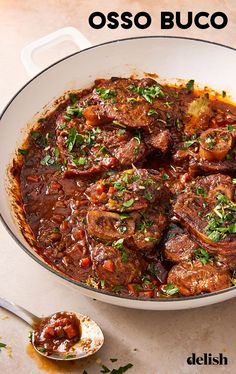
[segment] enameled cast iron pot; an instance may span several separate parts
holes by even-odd
[[[66,90],[89,87],[96,78],[109,78],[113,76],[120,76],[127,77],[133,74],[143,74],[144,72],[157,73],[162,79],[173,82],[173,78],[194,79],[201,86],[208,86],[220,92],[224,90],[231,94],[232,100],[236,102],[236,50],[219,44],[187,38],[157,36],[125,39],[106,43],[92,47],[88,41],[74,28],[66,28],[32,43],[22,51],[22,60],[28,71],[34,76],[12,99],[1,114],[0,156],[0,207],[1,219],[9,233],[24,251],[34,259],[42,266],[52,272],[64,282],[75,288],[84,295],[109,303],[132,308],[151,310],[168,310],[194,308],[226,300],[236,296],[236,287],[209,294],[187,298],[152,300],[142,300],[131,297],[123,297],[111,295],[103,291],[97,290],[70,279],[44,262],[28,244],[21,233],[11,205],[8,188],[9,180],[7,173],[7,168],[13,157],[16,149],[20,146],[27,133],[27,126],[37,112],[41,112],[45,104],[52,103],[54,99],[61,96]],[[41,72],[33,62],[32,57],[34,51],[42,47],[70,37],[80,48],[86,48],[57,62]]]

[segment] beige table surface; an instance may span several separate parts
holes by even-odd
[[[106,342],[103,348],[95,357],[71,366],[62,367],[48,364],[38,359],[27,347],[28,326],[20,320],[0,309],[0,341],[7,343],[12,349],[12,358],[9,351],[4,350],[0,351],[0,374],[36,374],[44,372],[55,373],[82,373],[85,367],[89,374],[100,373],[100,366],[95,361],[101,359],[108,367],[114,367],[109,360],[112,356],[118,358],[117,366],[131,362],[135,366],[127,373],[146,374],[222,373],[236,373],[236,312],[236,299],[209,307],[193,310],[166,312],[149,312],[133,310],[111,306],[87,298],[61,284],[59,280],[43,269],[25,254],[9,236],[4,228],[0,225],[0,295],[18,303],[39,315],[46,315],[58,310],[76,310],[88,314],[99,322],[104,331]],[[218,42],[236,47],[236,0],[162,1],[107,0],[101,1],[82,0],[78,1],[51,0],[47,1],[28,0],[24,1],[0,0],[0,45],[1,49],[0,66],[0,108],[4,106],[15,92],[27,81],[28,77],[21,64],[19,55],[22,48],[28,43],[61,27],[72,26],[79,28],[93,44],[109,40],[137,35],[147,35],[162,34],[190,36]],[[225,30],[216,30],[212,29],[201,31],[194,27],[189,30],[160,31],[159,14],[161,10],[204,11],[212,12],[218,10],[226,12],[229,17],[229,24]],[[153,18],[153,25],[146,31],[135,30],[127,31],[121,29],[109,31],[105,28],[97,31],[90,28],[87,21],[89,14],[95,10],[104,11],[130,11],[134,13],[141,10],[149,11]],[[225,367],[189,367],[186,363],[186,358],[193,352],[200,354],[207,351],[216,354],[223,351],[229,358],[229,365]],[[41,63],[49,63],[75,50],[71,45],[65,45],[60,48],[54,49],[49,56],[39,56]]]

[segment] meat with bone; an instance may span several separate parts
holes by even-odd
[[[89,210],[87,217],[87,230],[89,235],[100,240],[105,241],[113,241],[117,240],[121,238],[128,237],[132,236],[135,232],[135,219],[131,215],[124,220],[120,214],[114,212],[110,212],[102,210]]]
[[[173,284],[179,289],[179,293],[183,296],[191,296],[198,295],[202,293],[208,293],[218,291],[227,288],[231,286],[231,279],[229,270],[223,266],[219,266],[213,262],[209,262],[204,264],[198,260],[192,261],[194,262],[188,261],[182,262],[173,266],[168,275],[167,283]]]
[[[192,184],[190,190],[179,195],[173,209],[175,214],[181,223],[196,239],[200,245],[202,245],[212,253],[224,256],[231,256],[236,254],[236,214],[235,191],[235,187],[230,177],[220,174],[203,177],[199,177]]]
[[[195,252],[199,246],[196,242],[193,241],[187,233],[180,233],[170,238],[165,242],[164,247],[164,255],[166,259],[172,262],[177,263],[188,260],[191,260],[194,255]]]

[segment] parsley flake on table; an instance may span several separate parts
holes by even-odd
[[[1,349],[2,348],[6,348],[7,346],[7,344],[0,342],[0,351]]]
[[[122,374],[126,372],[131,368],[133,367],[133,364],[129,363],[128,364],[117,369],[113,369],[111,372],[111,374]]]

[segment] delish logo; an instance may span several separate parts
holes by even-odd
[[[197,356],[196,353],[192,353],[192,355],[187,358],[187,364],[190,365],[228,365],[228,358],[221,353],[218,354],[218,356],[213,356],[212,353],[203,353],[203,355],[201,356]]]

